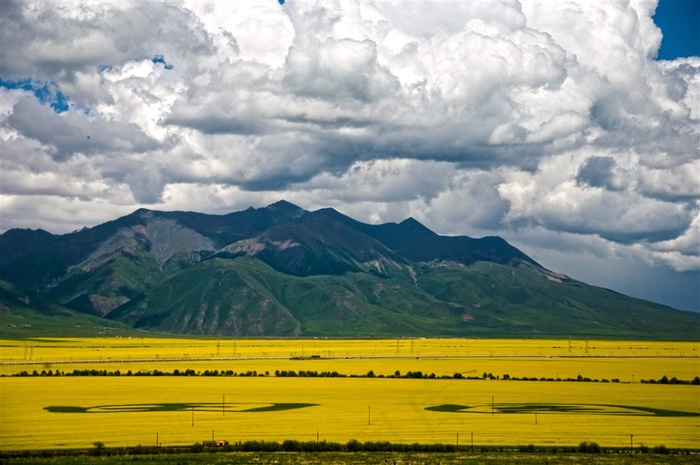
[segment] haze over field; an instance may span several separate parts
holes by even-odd
[[[587,282],[682,309],[700,310],[700,57],[692,50],[685,57],[658,51],[670,32],[655,25],[656,2],[553,1],[451,2],[329,2],[260,0],[253,2],[3,2],[0,8],[0,209],[0,231],[28,227],[63,233],[123,216],[143,206],[160,210],[190,210],[221,214],[286,199],[308,210],[331,207],[363,222],[381,223],[413,217],[441,235],[502,236],[545,267]],[[662,0],[660,7],[678,7],[685,18],[699,15],[691,3]],[[697,37],[697,19],[689,37]]]

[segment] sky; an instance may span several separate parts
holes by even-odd
[[[332,207],[362,222],[383,223],[413,217],[441,235],[501,236],[546,267],[582,281],[682,309],[700,311],[700,75],[698,2],[679,0],[623,0],[401,1],[302,1],[254,0],[242,2],[187,0],[160,2],[90,1],[0,2],[0,231],[16,228],[41,228],[57,234],[96,225],[141,208],[225,213],[287,200],[309,210]]]

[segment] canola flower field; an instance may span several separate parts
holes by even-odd
[[[251,340],[105,338],[95,339],[0,340],[0,451],[84,447],[100,442],[108,446],[153,445],[186,445],[218,438],[234,442],[253,440],[276,441],[388,441],[398,443],[437,443],[485,446],[533,444],[545,446],[574,446],[585,440],[609,447],[662,445],[675,448],[697,448],[700,435],[700,385],[647,382],[664,378],[689,381],[700,375],[700,346],[694,342],[543,340],[416,339],[380,340],[271,339]],[[337,373],[335,377],[277,376],[288,372]],[[161,373],[190,372],[201,376],[152,376],[156,370]],[[94,370],[98,376],[68,376],[76,370]]]

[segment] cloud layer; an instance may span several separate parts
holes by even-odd
[[[500,234],[528,251],[541,250],[544,265],[548,254],[571,254],[567,272],[575,271],[581,251],[612,260],[695,273],[700,269],[700,58],[655,61],[662,35],[652,20],[655,2],[523,1],[481,2],[377,2],[303,1],[191,2],[3,2],[0,20],[0,128],[2,227],[43,227],[58,233],[103,221],[145,205],[155,208],[224,212],[285,198],[307,208],[333,206],[365,222],[396,221],[412,215],[442,234]],[[6,84],[28,79],[54,86],[67,98],[68,110],[59,113],[30,89]],[[543,239],[551,253],[539,248]]]

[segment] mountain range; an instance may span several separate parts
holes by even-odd
[[[362,223],[329,208],[310,212],[283,200],[271,205],[219,216],[192,212],[165,212],[142,209],[107,223],[60,236],[41,230],[12,229],[0,236],[0,313],[14,321],[51,321],[52,315],[60,314],[63,322],[88,321],[92,324],[168,333],[222,336],[289,336],[368,337],[407,336],[499,337],[573,337],[698,339],[700,315],[677,310],[583,283],[549,270],[499,237],[472,238],[440,236],[412,218],[396,223],[374,225]]]

